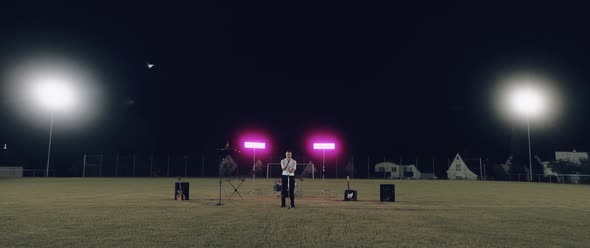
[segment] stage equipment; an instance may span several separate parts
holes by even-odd
[[[348,189],[344,191],[344,200],[347,201],[357,201],[357,191],[355,190],[351,190],[350,187],[350,180],[348,175],[347,178],[347,183]]]
[[[393,184],[380,184],[380,201],[393,202],[395,202],[395,185]]]
[[[239,190],[240,186],[244,183],[245,179],[243,178],[240,179],[236,179],[236,180],[240,180],[240,183],[236,185],[235,186],[232,182],[232,179],[226,179],[226,180],[231,186],[234,190],[229,196],[228,200],[232,200],[231,199],[236,193],[242,200],[243,198],[239,192]]]
[[[176,183],[175,181],[174,195],[174,199],[177,200],[189,200],[189,183],[187,182],[183,182],[181,181],[181,177],[178,177],[178,181]]]

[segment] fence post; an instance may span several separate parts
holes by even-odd
[[[368,156],[367,161],[367,179],[370,179],[370,156]]]
[[[83,165],[83,173],[82,177],[85,177],[85,173],[86,161],[86,154],[84,154],[83,160],[84,158]]]
[[[170,153],[167,153],[167,176],[169,177],[170,162]]]
[[[185,155],[184,158],[185,162],[184,173],[184,177],[187,177],[187,167],[188,159],[188,155]]]
[[[150,155],[150,172],[149,174],[151,174],[148,176],[152,177],[153,175],[153,156],[154,156],[152,152]]]
[[[101,154],[100,157],[100,163],[99,172],[99,176],[102,177],[102,166],[103,158],[103,154]]]
[[[115,172],[115,176],[118,177],[118,170],[119,158],[119,154],[117,151],[116,158],[116,165]]]
[[[206,176],[204,174],[205,158],[205,154],[206,153],[202,152],[202,170],[201,177],[202,177]]]

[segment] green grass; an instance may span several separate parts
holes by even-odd
[[[191,201],[173,201],[173,178],[24,178],[20,179],[0,179],[0,247],[280,247],[291,244],[297,247],[379,247],[388,246],[405,247],[590,247],[590,186],[576,185],[500,182],[381,180],[353,180],[350,187],[359,191],[359,202],[342,202],[346,181],[334,179],[323,181],[307,179],[302,183],[304,196],[296,199],[297,209],[280,209],[280,198],[273,197],[272,180],[257,179],[255,186],[260,192],[247,194],[252,187],[252,180],[247,181],[239,188],[244,200],[236,196],[229,202],[223,192],[223,206],[217,206],[218,180],[214,178],[189,178]],[[396,183],[396,203],[379,202],[379,183]],[[320,189],[331,189],[330,194],[320,194]],[[224,189],[230,193],[233,189],[224,182]]]

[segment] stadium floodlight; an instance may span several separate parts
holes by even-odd
[[[532,155],[531,132],[531,123],[546,123],[551,124],[556,123],[548,120],[553,119],[558,115],[561,114],[559,110],[563,107],[563,97],[560,92],[562,91],[556,82],[558,79],[539,71],[531,72],[513,72],[498,76],[498,82],[495,96],[496,100],[496,107],[503,117],[512,122],[522,123],[526,122],[529,160],[529,180],[532,181]]]
[[[46,78],[42,79],[37,83],[33,89],[34,99],[36,99],[39,106],[48,110],[52,112],[65,111],[73,107],[76,101],[76,95],[75,91],[68,82],[63,79],[53,77],[51,78]]]
[[[512,111],[516,114],[522,116],[526,117],[528,119],[533,118],[538,116],[543,112],[545,108],[545,104],[544,97],[542,91],[537,88],[529,87],[524,87],[520,88],[515,88],[511,94],[510,101]]]
[[[49,141],[47,155],[46,171],[45,176],[49,176],[49,172],[54,124],[55,120],[64,120],[59,124],[65,126],[70,130],[99,116],[102,106],[98,103],[103,99],[103,90],[99,83],[100,77],[91,71],[91,64],[77,58],[73,60],[62,55],[55,55],[38,51],[30,55],[25,55],[15,63],[2,68],[2,80],[7,82],[2,88],[3,98],[9,99],[9,103],[14,110],[15,114],[31,121],[32,125],[42,126],[45,128],[43,123],[49,122]]]
[[[48,150],[46,168],[46,176],[48,178],[50,161],[52,137],[54,118],[54,113],[59,112],[66,112],[75,106],[77,99],[76,89],[72,85],[66,77],[62,78],[54,75],[48,75],[45,77],[41,78],[37,81],[33,83],[32,94],[38,106],[50,112],[51,117],[50,126]]]
[[[530,120],[540,117],[545,111],[547,107],[547,97],[544,93],[544,90],[537,86],[523,83],[522,85],[514,88],[509,93],[508,101],[510,110],[516,116],[525,118],[527,123],[528,150],[529,160],[529,180],[532,181],[532,168],[531,145],[530,124]]]
[[[244,147],[253,150],[253,158],[252,177],[253,177],[252,184],[252,188],[250,191],[250,192],[254,192],[255,190],[255,180],[256,156],[256,149],[266,149],[266,143],[262,142],[247,141],[245,142],[244,143]]]
[[[326,185],[325,184],[325,179],[324,181],[325,175],[325,154],[326,150],[334,150],[335,148],[335,143],[313,143],[313,149],[316,150],[322,150],[322,184]],[[324,191],[326,190],[321,190]]]

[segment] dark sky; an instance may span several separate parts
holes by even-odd
[[[106,114],[87,130],[72,135],[58,129],[55,137],[58,150],[213,150],[245,129],[266,130],[280,150],[286,147],[302,151],[304,136],[310,130],[331,130],[340,134],[347,153],[437,156],[448,156],[457,152],[480,156],[506,157],[515,141],[526,141],[526,128],[502,120],[492,107],[492,90],[502,74],[520,70],[550,75],[561,90],[564,108],[558,118],[542,128],[532,126],[533,144],[538,153],[550,154],[556,150],[590,150],[586,125],[589,120],[587,80],[590,76],[590,38],[587,6],[536,2],[518,3],[417,3],[373,4],[360,1],[348,3],[254,3],[247,1],[237,5],[218,3],[172,3],[168,1],[125,3],[63,3],[51,1],[44,3],[27,3],[20,6],[3,4],[0,16],[0,64],[4,67],[31,51],[49,52],[77,58],[91,63],[108,93],[103,103]],[[23,121],[3,110],[0,143],[9,143],[21,149],[36,149],[40,154],[46,148],[47,130],[23,129]],[[146,60],[156,64],[150,71],[145,67]],[[130,98],[135,104],[124,104]]]

